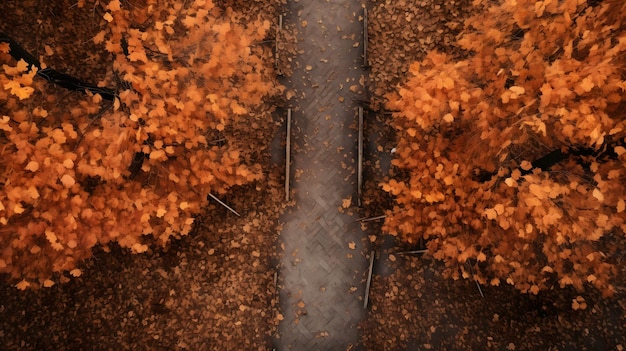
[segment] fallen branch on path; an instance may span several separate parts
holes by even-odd
[[[375,251],[371,251],[370,256],[370,261],[369,265],[368,276],[366,284],[364,302],[363,306],[366,310],[368,304],[371,282],[373,271],[373,266],[375,254]]]

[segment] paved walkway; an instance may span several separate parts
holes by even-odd
[[[364,282],[368,261],[361,253],[366,251],[361,240],[366,236],[352,217],[339,211],[344,199],[351,198],[356,205],[356,154],[357,144],[355,100],[362,99],[360,79],[365,74],[361,69],[362,55],[362,0],[289,0],[285,22],[297,24],[299,32],[298,55],[294,75],[283,84],[297,93],[290,101],[293,113],[292,145],[296,148],[292,153],[292,187],[295,191],[295,204],[282,217],[284,225],[279,241],[283,249],[279,279],[280,301],[284,317],[275,343],[278,350],[356,350],[359,337],[357,325],[365,315],[363,304]]]

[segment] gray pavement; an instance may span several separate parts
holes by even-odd
[[[363,99],[363,85],[365,72],[361,70],[362,54],[362,5],[365,0],[290,0],[286,7],[288,12],[284,22],[295,24],[300,31],[295,73],[283,83],[297,94],[287,104],[293,109],[292,142],[292,183],[295,205],[288,209],[281,219],[284,223],[279,242],[283,249],[279,277],[280,304],[284,318],[280,325],[275,343],[277,350],[357,350],[359,337],[357,326],[365,315],[362,301],[368,262],[362,252],[367,252],[362,239],[366,237],[352,216],[340,212],[345,199],[352,198],[352,206],[356,205],[357,105],[354,101]]]

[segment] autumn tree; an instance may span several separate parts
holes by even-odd
[[[388,96],[388,108],[394,111],[393,123],[398,135],[397,156],[393,161],[398,175],[381,186],[395,196],[395,205],[388,211],[384,229],[410,243],[426,238],[428,254],[445,262],[445,274],[454,278],[472,278],[483,284],[498,285],[505,282],[524,292],[536,293],[555,284],[583,289],[587,283],[609,295],[615,290],[609,281],[616,270],[609,260],[624,247],[615,247],[624,235],[626,158],[626,3],[619,1],[588,2],[583,0],[506,0],[500,2],[474,1],[483,10],[467,21],[457,44],[467,52],[467,59],[455,60],[444,54],[432,52],[422,61],[411,65],[410,76],[397,92]]]
[[[59,99],[52,85],[36,72],[47,67],[43,61],[40,68],[12,57],[9,43],[0,43],[0,102],[0,264],[0,273],[9,273],[19,288],[53,285],[63,271],[79,277],[78,262],[90,256],[93,245],[114,242],[137,253],[148,250],[143,236],[151,234],[164,246],[170,238],[190,233],[195,216],[206,202],[208,194],[225,194],[231,187],[255,181],[264,177],[258,162],[260,150],[250,149],[250,141],[271,128],[270,111],[258,111],[263,101],[282,92],[271,69],[271,49],[261,44],[271,24],[261,18],[249,18],[230,9],[220,10],[210,0],[121,2],[112,0],[93,7],[101,12],[102,31],[92,39],[107,50],[99,54],[113,61],[109,75],[99,86],[117,88],[113,97],[88,91]]]

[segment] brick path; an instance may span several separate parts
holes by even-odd
[[[292,155],[292,187],[295,191],[295,204],[282,217],[284,225],[279,241],[283,249],[279,280],[281,307],[284,315],[275,344],[278,350],[356,350],[359,336],[357,326],[366,313],[363,307],[364,279],[369,261],[361,254],[366,251],[361,240],[366,236],[352,217],[339,211],[343,200],[351,196],[356,205],[356,105],[354,101],[362,98],[360,79],[365,74],[361,69],[362,55],[362,0],[291,0],[287,6],[288,12],[284,23],[295,23],[299,31],[298,55],[294,75],[283,83],[297,95],[289,101],[293,111],[292,139],[294,148]],[[350,243],[355,243],[355,249],[350,249]]]

